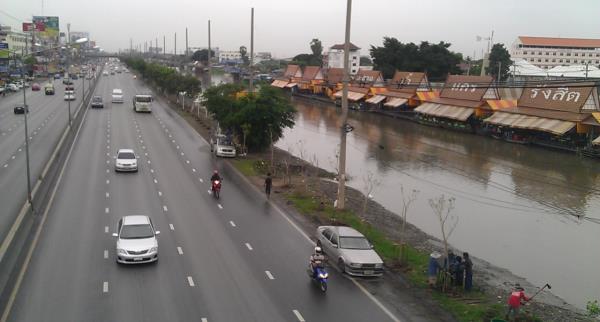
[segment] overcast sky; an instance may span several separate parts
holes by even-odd
[[[20,20],[30,21],[33,15],[44,15],[59,16],[61,31],[66,31],[66,23],[71,22],[71,31],[88,31],[99,46],[109,51],[129,48],[129,39],[133,38],[134,44],[159,38],[159,46],[162,47],[162,37],[166,34],[167,50],[172,52],[174,33],[177,32],[177,47],[180,52],[185,47],[185,28],[189,27],[189,47],[207,47],[207,20],[212,20],[212,45],[224,50],[235,50],[245,44],[250,50],[250,8],[255,7],[255,52],[268,51],[281,58],[310,52],[309,43],[312,38],[320,38],[325,48],[344,41],[346,0],[304,0],[298,1],[278,0],[101,0],[3,0],[0,10],[0,23],[20,27]],[[367,54],[371,45],[381,45],[384,36],[394,37],[403,42],[444,41],[452,43],[451,50],[479,58],[487,42],[476,42],[476,35],[488,37],[494,29],[494,42],[500,42],[510,46],[518,35],[587,38],[600,38],[600,0],[545,1],[541,0],[415,0],[411,1],[393,0],[353,0],[351,41],[362,48],[361,54]]]

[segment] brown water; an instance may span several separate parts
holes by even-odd
[[[583,217],[600,218],[600,161],[535,147],[519,145],[473,135],[454,132],[369,113],[350,111],[349,122],[354,128],[347,140],[347,172],[353,179],[347,184],[364,191],[364,176],[371,171],[380,182],[372,193],[374,199],[398,214],[402,205],[399,188],[402,184],[405,190],[416,189],[420,192],[408,215],[408,221],[429,234],[441,238],[440,226],[427,201],[442,194],[456,198],[455,213],[460,220],[450,240],[451,245],[526,278],[535,285],[552,284],[552,292],[582,309],[588,300],[600,298],[600,225]],[[302,153],[307,158],[316,157],[320,166],[334,172],[337,162],[336,153],[339,142],[339,108],[295,98],[294,103],[298,110],[295,128],[287,130],[277,146],[298,156]]]

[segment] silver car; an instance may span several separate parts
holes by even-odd
[[[383,262],[379,255],[373,250],[373,246],[370,243],[361,233],[350,227],[338,226],[321,226],[317,228],[317,242],[328,256],[331,261],[335,261],[341,271],[354,276],[381,276],[383,273]]]
[[[131,171],[138,172],[137,157],[135,153],[132,149],[119,149],[116,157],[115,166],[115,171]]]
[[[113,233],[113,237],[117,237],[116,248],[116,262],[124,264],[145,263],[153,262],[158,260],[158,244],[156,235],[160,234],[160,230],[156,232],[151,220],[148,216],[138,215],[133,216],[124,216],[119,220],[117,228],[117,233]]]

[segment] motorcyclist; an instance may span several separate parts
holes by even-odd
[[[222,181],[222,180],[218,172],[219,171],[215,169],[212,176],[210,180],[212,181],[210,182],[213,182],[219,180],[217,181]]]
[[[314,248],[314,252],[310,257],[310,261],[309,266],[313,273],[313,278],[316,278],[317,271],[317,267],[324,267],[324,266],[326,259],[325,255],[324,255],[321,247],[317,246]]]

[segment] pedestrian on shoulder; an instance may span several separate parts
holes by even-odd
[[[519,318],[520,306],[524,305],[524,301],[529,301],[524,292],[524,288],[517,283],[509,298],[508,303],[508,310],[505,317],[506,320],[510,320],[511,316],[515,320]]]
[[[463,262],[465,269],[465,280],[464,289],[469,292],[472,288],[473,268],[473,264],[468,253],[469,252],[464,252],[463,255]]]
[[[270,195],[272,186],[272,182],[271,173],[269,173],[271,172],[267,173],[267,178],[266,176],[264,184],[265,188],[265,191],[267,198],[270,198]]]
[[[464,264],[463,264],[461,256],[457,256],[456,255],[455,260],[454,280],[456,286],[462,287],[464,279]]]

